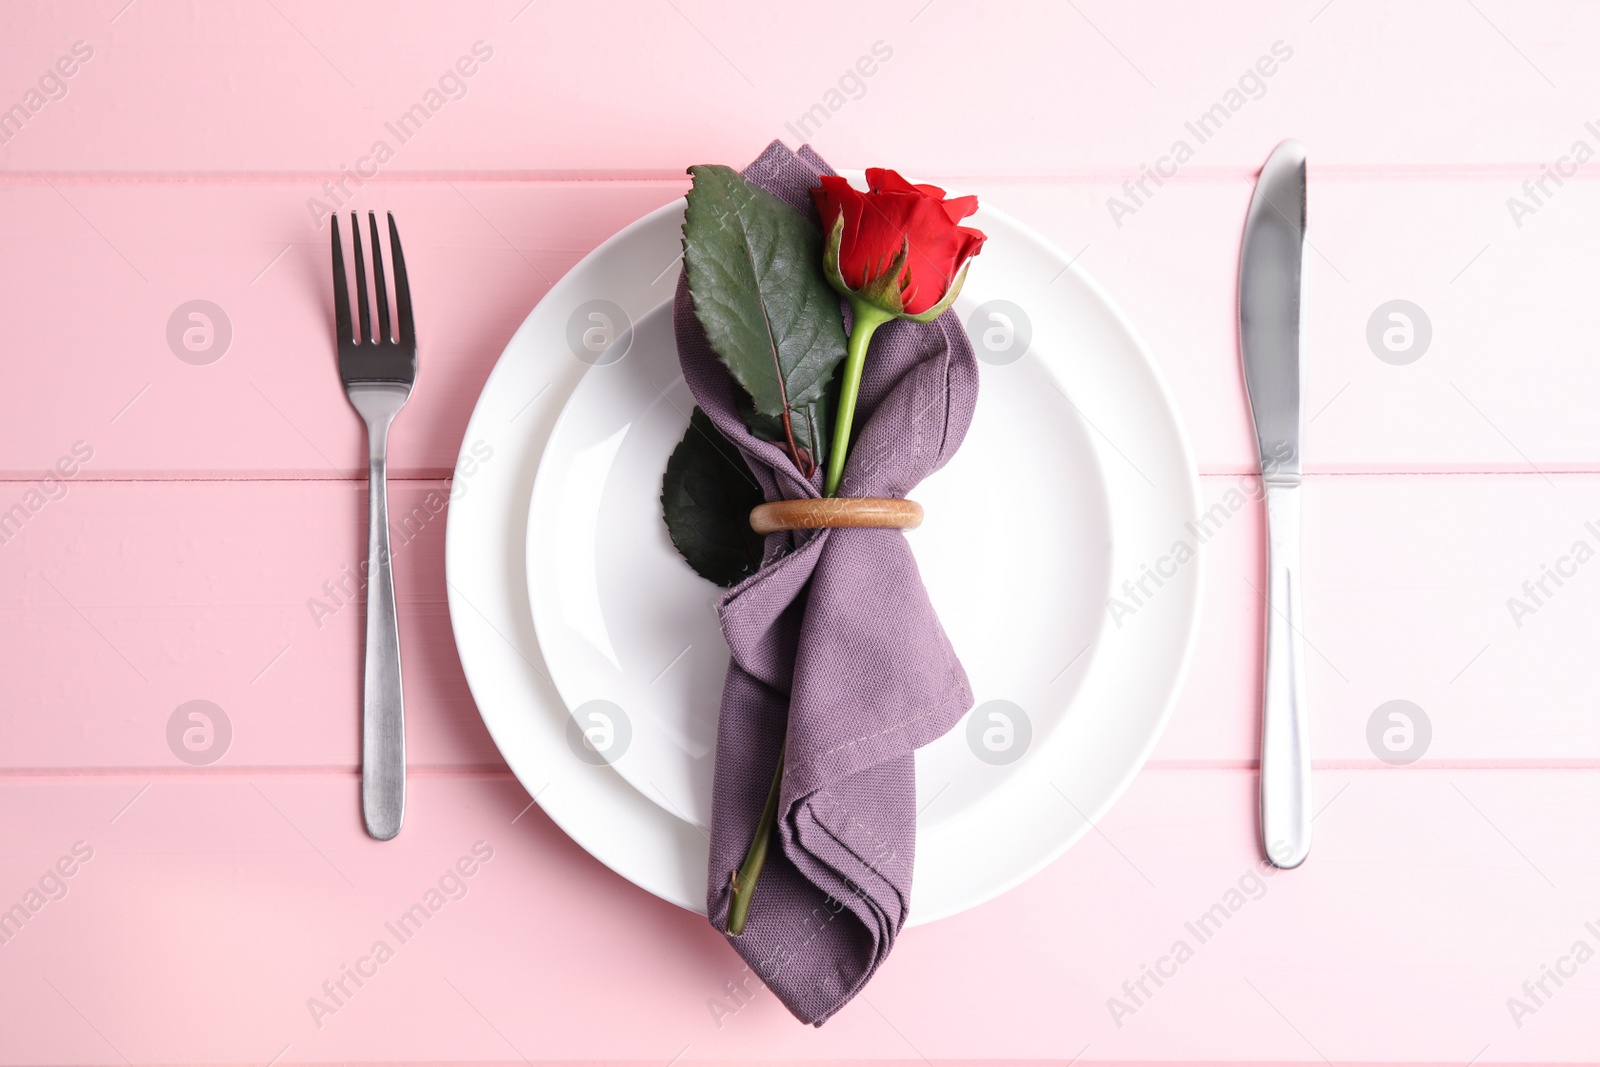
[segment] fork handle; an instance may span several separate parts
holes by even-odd
[[[1268,586],[1260,761],[1260,816],[1262,840],[1269,861],[1278,868],[1293,868],[1303,863],[1310,848],[1311,824],[1309,809],[1310,751],[1304,681],[1304,657],[1301,626],[1299,570],[1300,544],[1300,486],[1267,482]]]
[[[362,800],[366,829],[375,840],[390,840],[398,834],[403,820],[405,796],[405,750],[403,701],[397,616],[390,555],[386,476],[387,422],[369,428],[369,522],[363,720]]]

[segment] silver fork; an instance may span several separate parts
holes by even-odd
[[[332,228],[332,255],[339,370],[348,399],[365,421],[369,446],[369,534],[363,711],[362,800],[366,829],[374,839],[389,840],[398,834],[403,820],[405,793],[405,740],[398,627],[390,556],[386,484],[387,440],[390,423],[409,398],[417,370],[415,335],[407,274],[394,217],[387,215],[394,270],[398,336],[391,337],[388,299],[379,230],[374,212],[369,215],[378,333],[372,333],[367,294],[367,281],[358,215],[351,213],[360,334],[354,334],[338,216]]]

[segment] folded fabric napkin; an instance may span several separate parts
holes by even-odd
[[[833,529],[768,535],[763,567],[717,602],[721,623],[731,654],[718,727],[707,903],[711,923],[725,928],[733,871],[740,865],[762,812],[780,751],[787,745],[776,838],[758,883],[743,936],[728,939],[770,989],[800,1020],[819,1025],[855,996],[887,955],[906,920],[912,880],[916,811],[913,751],[947,732],[973,705],[968,679],[938,620],[901,530]],[[951,458],[968,429],[977,397],[978,371],[972,347],[953,311],[928,324],[897,320],[879,329],[867,358],[841,496],[902,497]],[[821,473],[806,481],[780,446],[749,434],[737,409],[738,387],[713,352],[691,306],[686,280],[680,280],[674,314],[679,358],[688,386],[713,423],[738,448],[769,500],[820,497]],[[818,218],[809,192],[830,169],[808,146],[797,154],[775,141],[743,174],[814,221]]]

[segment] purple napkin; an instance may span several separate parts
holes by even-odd
[[[913,751],[948,731],[973,704],[969,683],[929,600],[908,544],[899,530],[835,529],[769,535],[762,569],[718,600],[719,618],[732,655],[721,705],[714,785],[707,907],[711,923],[723,930],[731,895],[730,874],[740,865],[763,808],[780,749],[788,742],[776,837],[755,891],[744,934],[729,941],[781,1001],[801,1020],[820,1025],[861,990],[892,946],[907,917],[915,841],[916,796]],[[878,329],[868,354],[840,496],[902,497],[953,455],[968,429],[977,397],[978,371],[971,345],[952,311],[927,325],[898,320]],[[821,473],[805,481],[781,447],[750,435],[736,409],[738,387],[710,349],[681,279],[673,315],[680,361],[688,386],[715,425],[742,453],[769,500],[820,496]],[[775,141],[743,174],[816,222],[810,191],[831,169],[807,146],[797,154]]]

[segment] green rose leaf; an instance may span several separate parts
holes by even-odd
[[[826,454],[830,443],[829,430],[831,409],[828,403],[830,393],[825,393],[816,403],[792,410],[790,424],[796,444],[810,456],[813,462],[820,466],[826,461]],[[737,410],[747,427],[754,436],[786,446],[785,430],[781,416],[769,416],[756,411],[747,395],[737,397]]]
[[[693,569],[703,577],[721,586],[733,586],[755,572],[761,563],[765,539],[750,528],[749,517],[751,510],[764,502],[764,496],[737,449],[724,438],[702,409],[695,407],[687,431],[667,463],[662,485],[662,508],[668,531],[676,548]]]
[[[786,413],[799,445],[808,409],[820,401],[846,351],[838,297],[823,275],[821,234],[807,218],[726,166],[705,165],[689,168],[694,184],[688,195],[684,231],[684,260],[692,306],[716,355],[750,396],[754,414],[767,420],[746,420],[752,431],[775,440],[787,440],[782,424]],[[819,448],[824,434],[818,412],[809,412],[819,431],[805,436]]]

